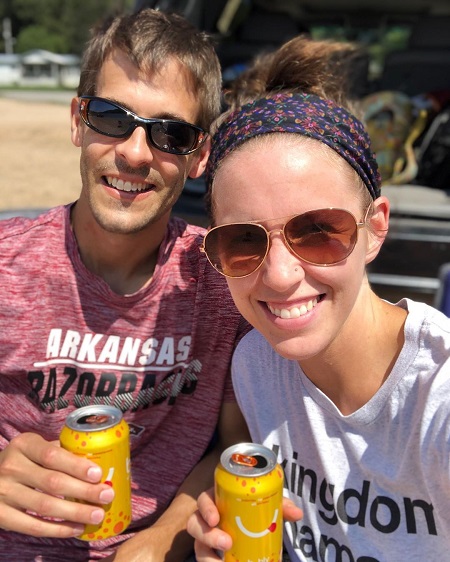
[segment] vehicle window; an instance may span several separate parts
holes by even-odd
[[[404,24],[383,24],[369,28],[365,27],[358,27],[357,25],[335,24],[333,25],[312,25],[310,28],[310,35],[315,39],[329,39],[355,42],[367,48],[370,57],[369,74],[369,80],[376,80],[381,74],[385,57],[390,52],[407,48],[408,43],[412,28],[412,25]]]

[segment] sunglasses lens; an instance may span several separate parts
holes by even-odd
[[[164,151],[179,154],[184,154],[189,152],[196,147],[197,141],[199,134],[197,130],[188,124],[168,121],[149,124],[151,138],[152,142],[159,148]]]
[[[221,273],[230,277],[242,277],[251,274],[260,266],[264,259],[267,251],[268,243],[267,234],[263,228],[255,224],[232,224],[228,225],[224,225],[210,231],[206,236],[204,242],[205,251],[211,264]]]
[[[354,248],[357,240],[357,227],[354,217],[349,212],[339,209],[323,209],[309,212],[295,217],[288,222],[285,227],[285,236],[293,252],[299,257],[312,264],[321,265],[329,265],[337,263],[348,257]]]
[[[127,115],[125,111],[116,105],[100,99],[89,100],[89,103],[87,113],[88,120],[90,125],[103,134],[117,138],[124,137],[129,133],[129,127],[133,120],[132,116]]]
[[[352,214],[342,209],[322,209],[308,212],[294,217],[285,224],[284,231],[286,241],[291,249],[300,259],[315,265],[331,265],[341,262],[350,255],[356,245],[358,226]],[[220,226],[209,231],[204,240],[204,250],[211,264],[221,273],[229,277],[244,277],[254,272],[263,262],[268,250],[269,239],[266,231],[260,224],[246,223],[239,223]]]
[[[169,120],[145,119],[131,115],[124,109],[114,103],[101,98],[89,99],[83,117],[89,126],[97,132],[115,138],[124,138],[131,134],[135,127],[139,125],[145,127],[150,142],[161,151],[181,155],[190,153],[198,147],[198,142],[201,131],[188,123]]]

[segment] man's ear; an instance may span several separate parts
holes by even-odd
[[[385,240],[388,233],[389,224],[390,204],[389,200],[385,196],[381,196],[373,202],[373,209],[367,220],[368,239],[366,257],[366,264],[372,262],[378,254]]]
[[[194,153],[194,157],[192,161],[189,173],[189,177],[194,178],[201,176],[205,169],[211,149],[211,140],[209,136],[204,143],[198,151]]]
[[[71,138],[72,142],[75,146],[80,147],[82,142],[82,125],[81,118],[79,110],[79,98],[73,98],[71,102]]]

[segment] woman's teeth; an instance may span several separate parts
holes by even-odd
[[[303,304],[298,307],[295,306],[289,309],[285,308],[275,308],[268,304],[267,305],[272,314],[278,317],[285,319],[294,319],[304,315],[311,310],[316,306],[318,301],[316,297],[305,304]]]
[[[113,177],[107,177],[106,179],[107,183],[118,190],[123,191],[130,192],[143,191],[148,189],[149,185],[145,183],[135,183],[127,181],[124,181],[121,179]]]

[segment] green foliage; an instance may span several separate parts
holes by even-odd
[[[7,17],[12,20],[13,34],[16,40],[14,48],[15,52],[23,52],[31,49],[40,48],[63,54],[66,53],[81,54],[89,35],[90,29],[103,18],[117,13],[130,12],[134,5],[134,0],[1,0],[0,5],[0,18]]]
[[[44,49],[56,53],[64,53],[68,52],[66,39],[61,34],[51,33],[44,27],[40,25],[31,25],[24,28],[19,35],[15,47],[16,52],[25,52],[34,49]]]
[[[374,19],[373,23],[373,27],[369,28],[365,26],[360,28],[356,26],[348,27],[345,25],[316,26],[311,29],[311,36],[315,39],[331,39],[339,41],[351,41],[367,48],[370,56],[370,67],[369,72],[371,78],[377,78],[380,74],[382,70],[385,57],[389,52],[406,48],[406,47],[411,30],[409,25],[389,25],[379,26],[378,20]]]

